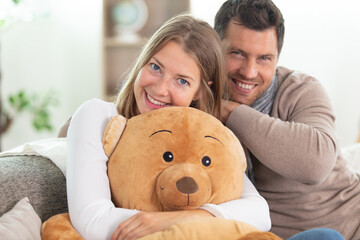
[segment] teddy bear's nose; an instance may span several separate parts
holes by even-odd
[[[190,177],[184,177],[182,178],[176,182],[176,186],[179,191],[186,194],[190,194],[194,193],[198,191],[198,186],[194,179]]]

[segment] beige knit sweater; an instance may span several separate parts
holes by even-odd
[[[321,227],[329,227],[337,230],[347,239],[360,240],[359,226],[360,222],[360,191],[359,176],[351,172],[346,166],[346,162],[341,155],[335,129],[335,119],[329,99],[324,89],[319,81],[308,75],[278,67],[277,71],[278,83],[278,89],[270,116],[260,113],[245,105],[238,106],[230,116],[226,125],[236,134],[239,139],[254,155],[258,159],[253,159],[256,186],[260,193],[269,203],[272,221],[272,231],[282,237],[287,238],[303,230]]]

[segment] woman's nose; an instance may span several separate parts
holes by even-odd
[[[155,90],[158,95],[163,96],[167,96],[169,93],[170,89],[171,79],[168,77],[164,76],[163,75],[161,79],[158,83]]]

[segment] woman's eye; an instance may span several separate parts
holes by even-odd
[[[151,63],[152,70],[153,68],[155,71],[159,71],[160,69],[160,68],[157,64]]]
[[[179,79],[179,83],[182,85],[189,85],[188,81],[187,81],[183,79]]]

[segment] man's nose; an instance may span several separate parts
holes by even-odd
[[[242,65],[239,70],[240,70],[240,74],[246,79],[252,79],[256,77],[258,72],[257,70],[256,61],[250,59],[242,63]]]

